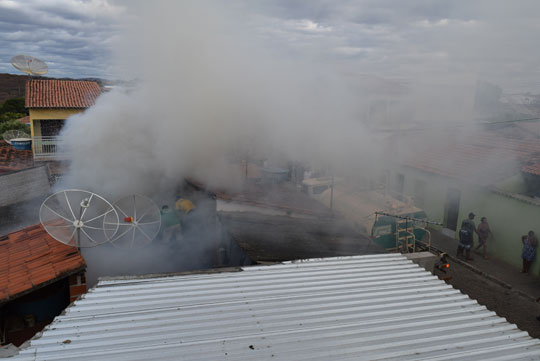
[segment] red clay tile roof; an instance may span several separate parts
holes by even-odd
[[[535,140],[523,140],[504,137],[490,131],[480,131],[476,133],[469,133],[446,131],[441,133],[435,132],[418,132],[411,136],[400,136],[398,149],[394,149],[394,157],[401,164],[431,173],[472,182],[476,184],[487,185],[496,183],[517,174],[521,171],[532,172],[536,170],[540,172],[540,163],[534,160],[540,160],[540,142]],[[390,142],[395,142],[396,138]]]
[[[25,125],[30,123],[30,118],[29,116],[25,116],[25,117],[17,119],[17,121],[21,122],[22,124],[26,124]]]
[[[100,94],[100,88],[98,83],[90,81],[65,80],[45,79],[38,79],[36,80],[29,80],[26,84],[26,97],[25,106],[28,108],[86,108],[94,105],[96,99]]]
[[[0,303],[20,296],[37,287],[45,285],[79,271],[86,267],[85,261],[76,248],[65,245],[53,239],[40,224],[25,228],[19,231],[9,234],[6,239],[0,241]]]
[[[16,150],[10,145],[4,141],[0,139],[0,174],[2,173],[14,171],[29,168],[34,166],[33,159],[32,150]]]
[[[540,175],[540,161],[536,160],[538,161],[532,161],[530,164],[523,166],[521,170],[526,173],[536,175]]]

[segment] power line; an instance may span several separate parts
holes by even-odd
[[[485,121],[477,122],[473,121],[474,123],[465,122],[457,123],[446,125],[426,127],[405,129],[373,129],[381,132],[410,132],[432,130],[440,130],[456,128],[464,127],[468,127],[482,125],[492,125],[512,123],[521,122],[536,122],[540,121],[540,117],[538,118],[530,118],[510,120],[496,121]]]

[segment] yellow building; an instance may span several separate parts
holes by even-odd
[[[58,136],[63,126],[66,119],[70,116],[81,112],[94,104],[101,91],[98,83],[91,81],[65,80],[44,79],[33,79],[26,82],[26,106],[29,110],[30,125],[31,129],[32,145],[35,160],[49,160],[58,158],[56,152],[57,148]]]

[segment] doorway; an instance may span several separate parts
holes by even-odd
[[[446,228],[456,231],[457,227],[459,211],[461,191],[459,189],[449,188],[447,194],[445,209]]]

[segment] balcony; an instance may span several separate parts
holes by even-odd
[[[34,161],[44,161],[66,159],[67,157],[67,153],[63,147],[60,147],[62,137],[58,136],[45,136],[41,137],[32,137],[32,146]]]

